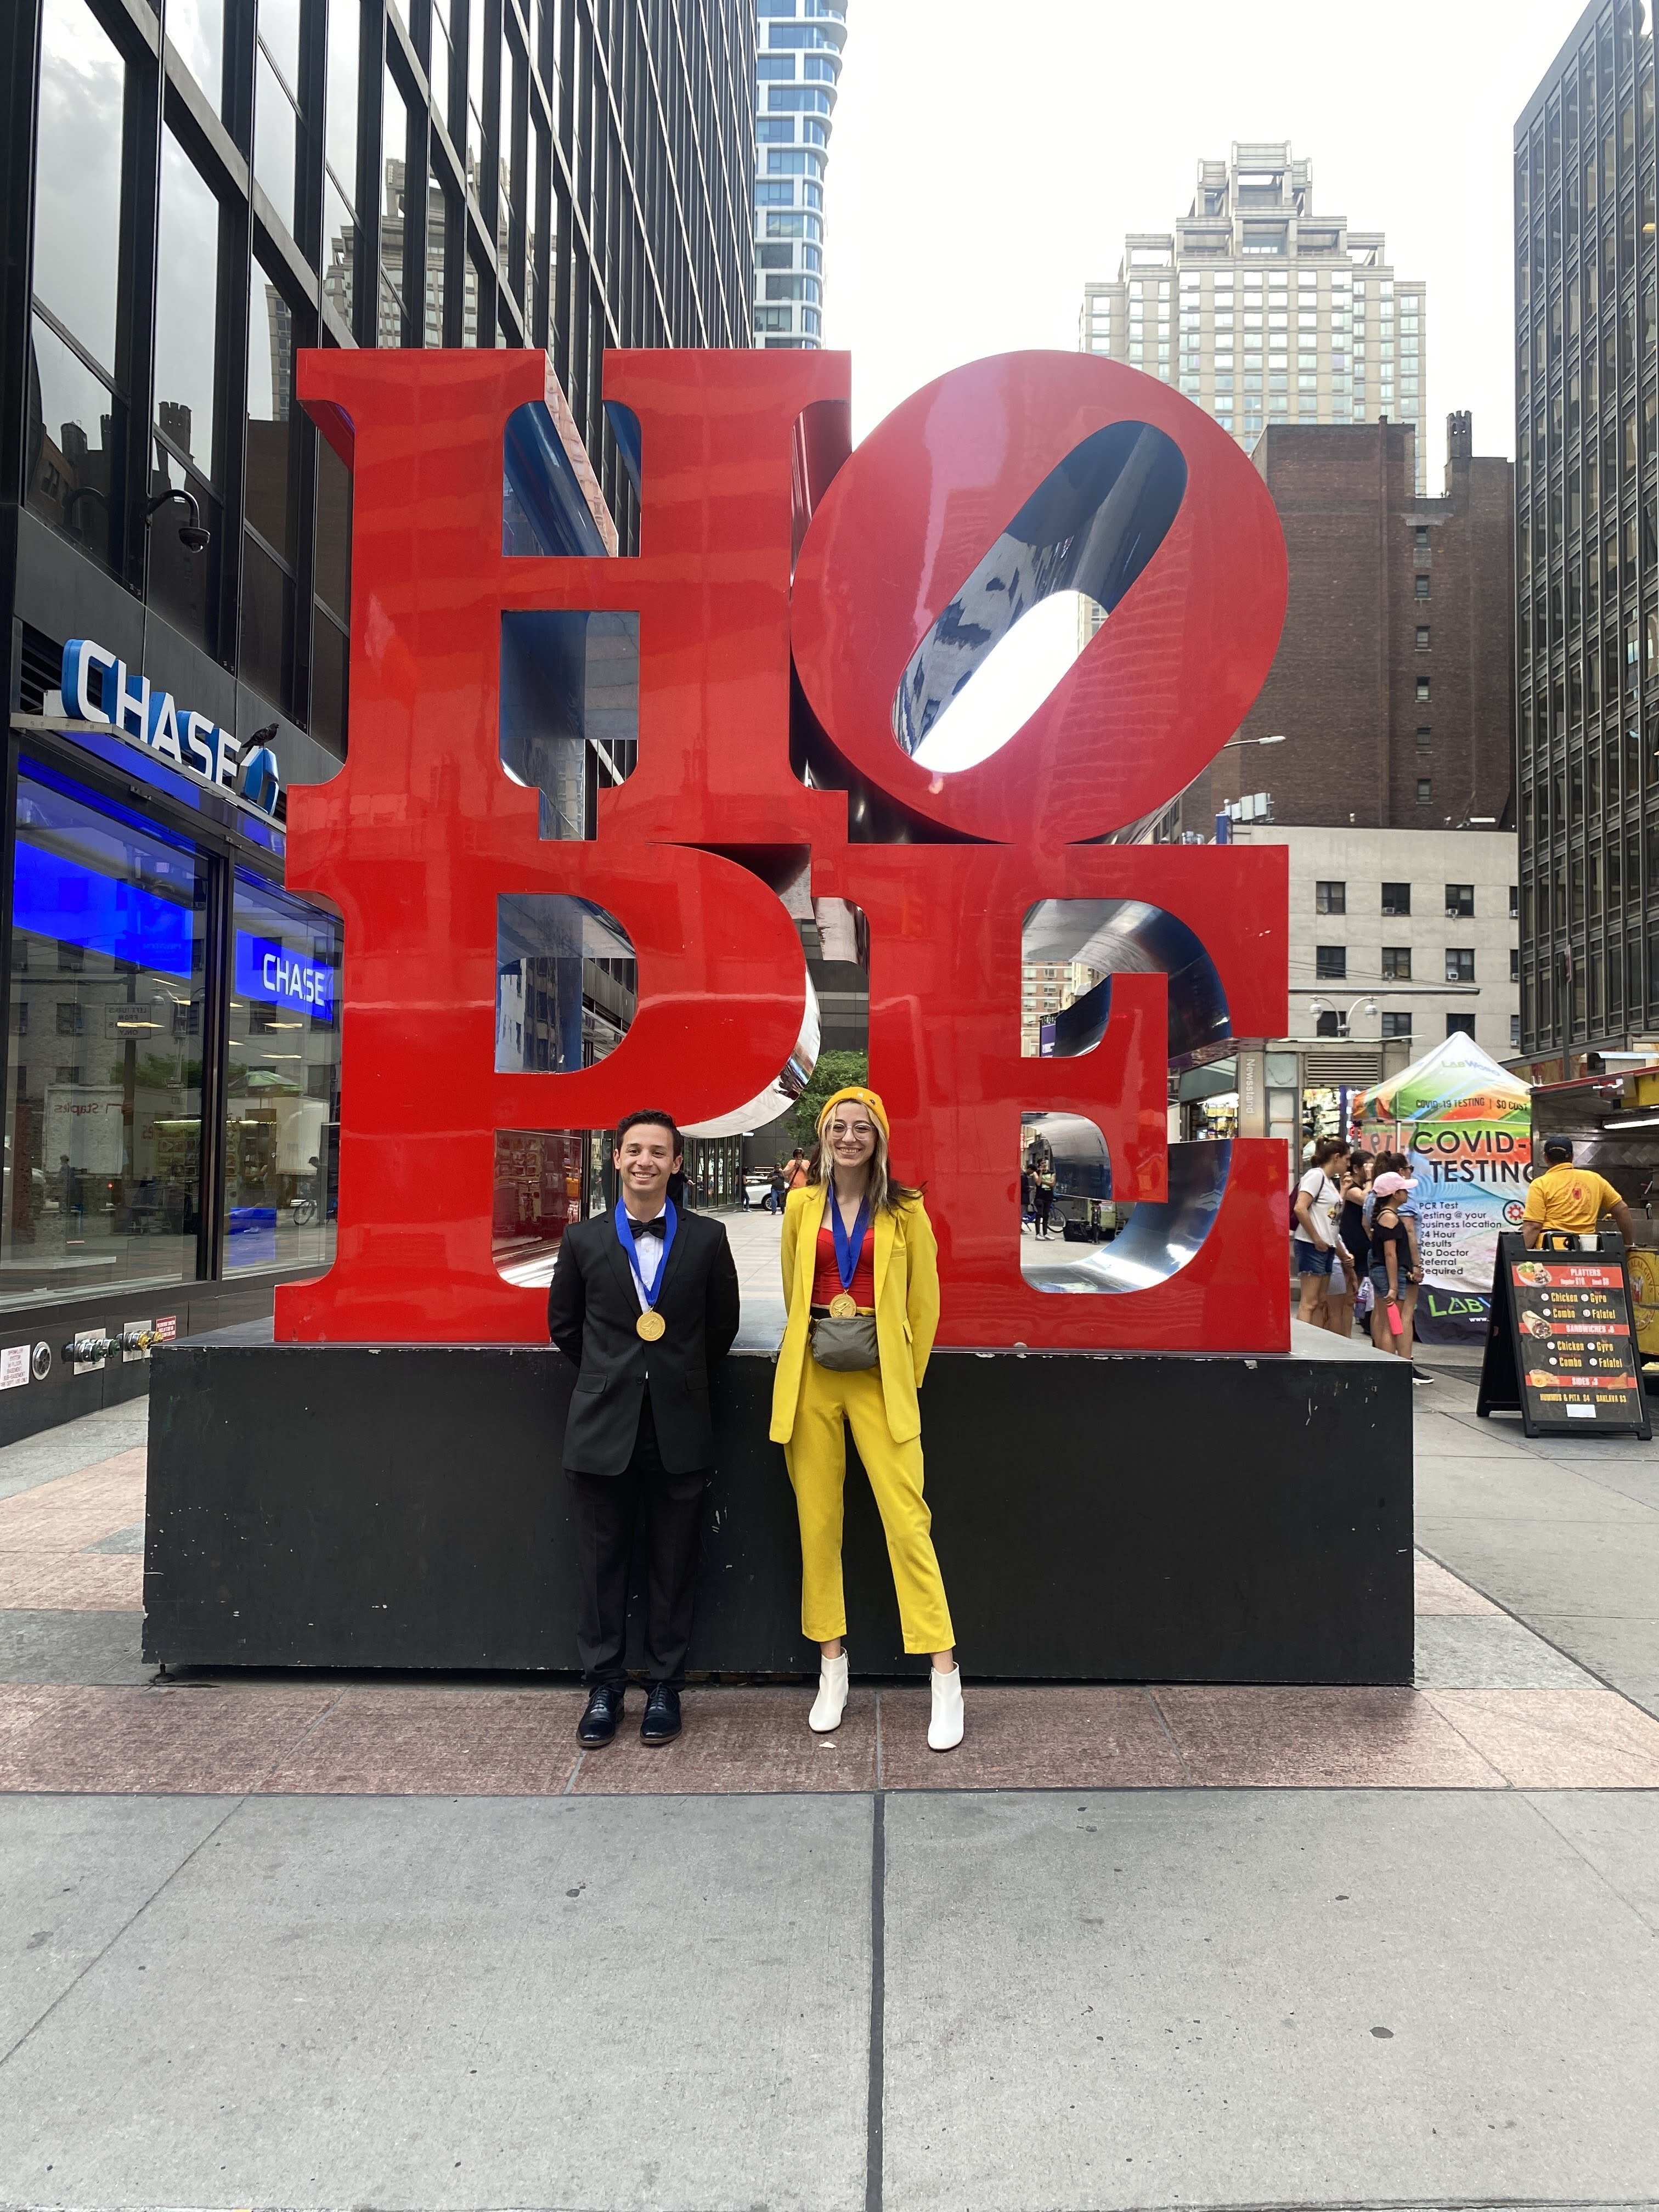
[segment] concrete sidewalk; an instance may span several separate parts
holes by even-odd
[[[144,1408],[127,1406],[0,1453],[0,2207],[544,2207],[565,2212],[872,2212],[1251,2207],[1650,2206],[1659,2202],[1659,1735],[1653,1661],[1659,1457],[1652,1445],[1528,1443],[1514,1422],[1475,1420],[1472,1383],[1445,1375],[1415,1397],[1419,1511],[1417,1689],[976,1688],[958,1754],[927,1753],[921,1689],[861,1687],[836,1737],[806,1731],[805,1688],[697,1689],[678,1746],[579,1752],[573,1688],[508,1683],[197,1678],[151,1686],[137,1657]],[[751,1220],[739,1261],[763,1291],[776,1224]]]

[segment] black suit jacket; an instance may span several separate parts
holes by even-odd
[[[676,1238],[659,1276],[655,1307],[665,1323],[665,1336],[649,1344],[636,1334],[641,1306],[628,1259],[611,1213],[572,1224],[564,1232],[549,1296],[549,1331],[551,1342],[579,1368],[566,1429],[563,1464],[568,1471],[614,1476],[624,1471],[633,1454],[644,1392],[648,1389],[661,1462],[672,1474],[710,1468],[714,1454],[708,1376],[736,1338],[739,1316],[738,1282],[725,1231],[718,1222],[678,1207]]]

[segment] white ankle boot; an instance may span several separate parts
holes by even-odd
[[[964,1716],[960,1667],[953,1667],[948,1673],[932,1668],[932,1705],[927,1739],[930,1749],[941,1752],[953,1749],[961,1742],[964,1730]]]
[[[848,1696],[848,1661],[845,1648],[835,1656],[822,1656],[819,1689],[809,1717],[809,1727],[816,1733],[834,1731],[841,1723]]]

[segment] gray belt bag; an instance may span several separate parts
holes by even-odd
[[[818,1316],[811,1319],[810,1339],[811,1356],[818,1365],[831,1371],[860,1371],[877,1367],[879,1357],[875,1316],[860,1315],[845,1317]]]

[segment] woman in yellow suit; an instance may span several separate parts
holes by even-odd
[[[907,1652],[932,1654],[930,1747],[952,1750],[963,1736],[963,1697],[952,1628],[924,1499],[919,1395],[940,1315],[936,1242],[920,1192],[894,1182],[888,1170],[888,1116],[878,1094],[854,1087],[831,1096],[820,1114],[806,1187],[788,1194],[781,1255],[787,1319],[776,1372],[770,1437],[782,1444],[799,1509],[803,1559],[803,1632],[821,1647],[821,1676],[809,1726],[823,1733],[840,1724],[848,1693],[842,1558],[847,1427],[849,1424],[884,1522]]]

